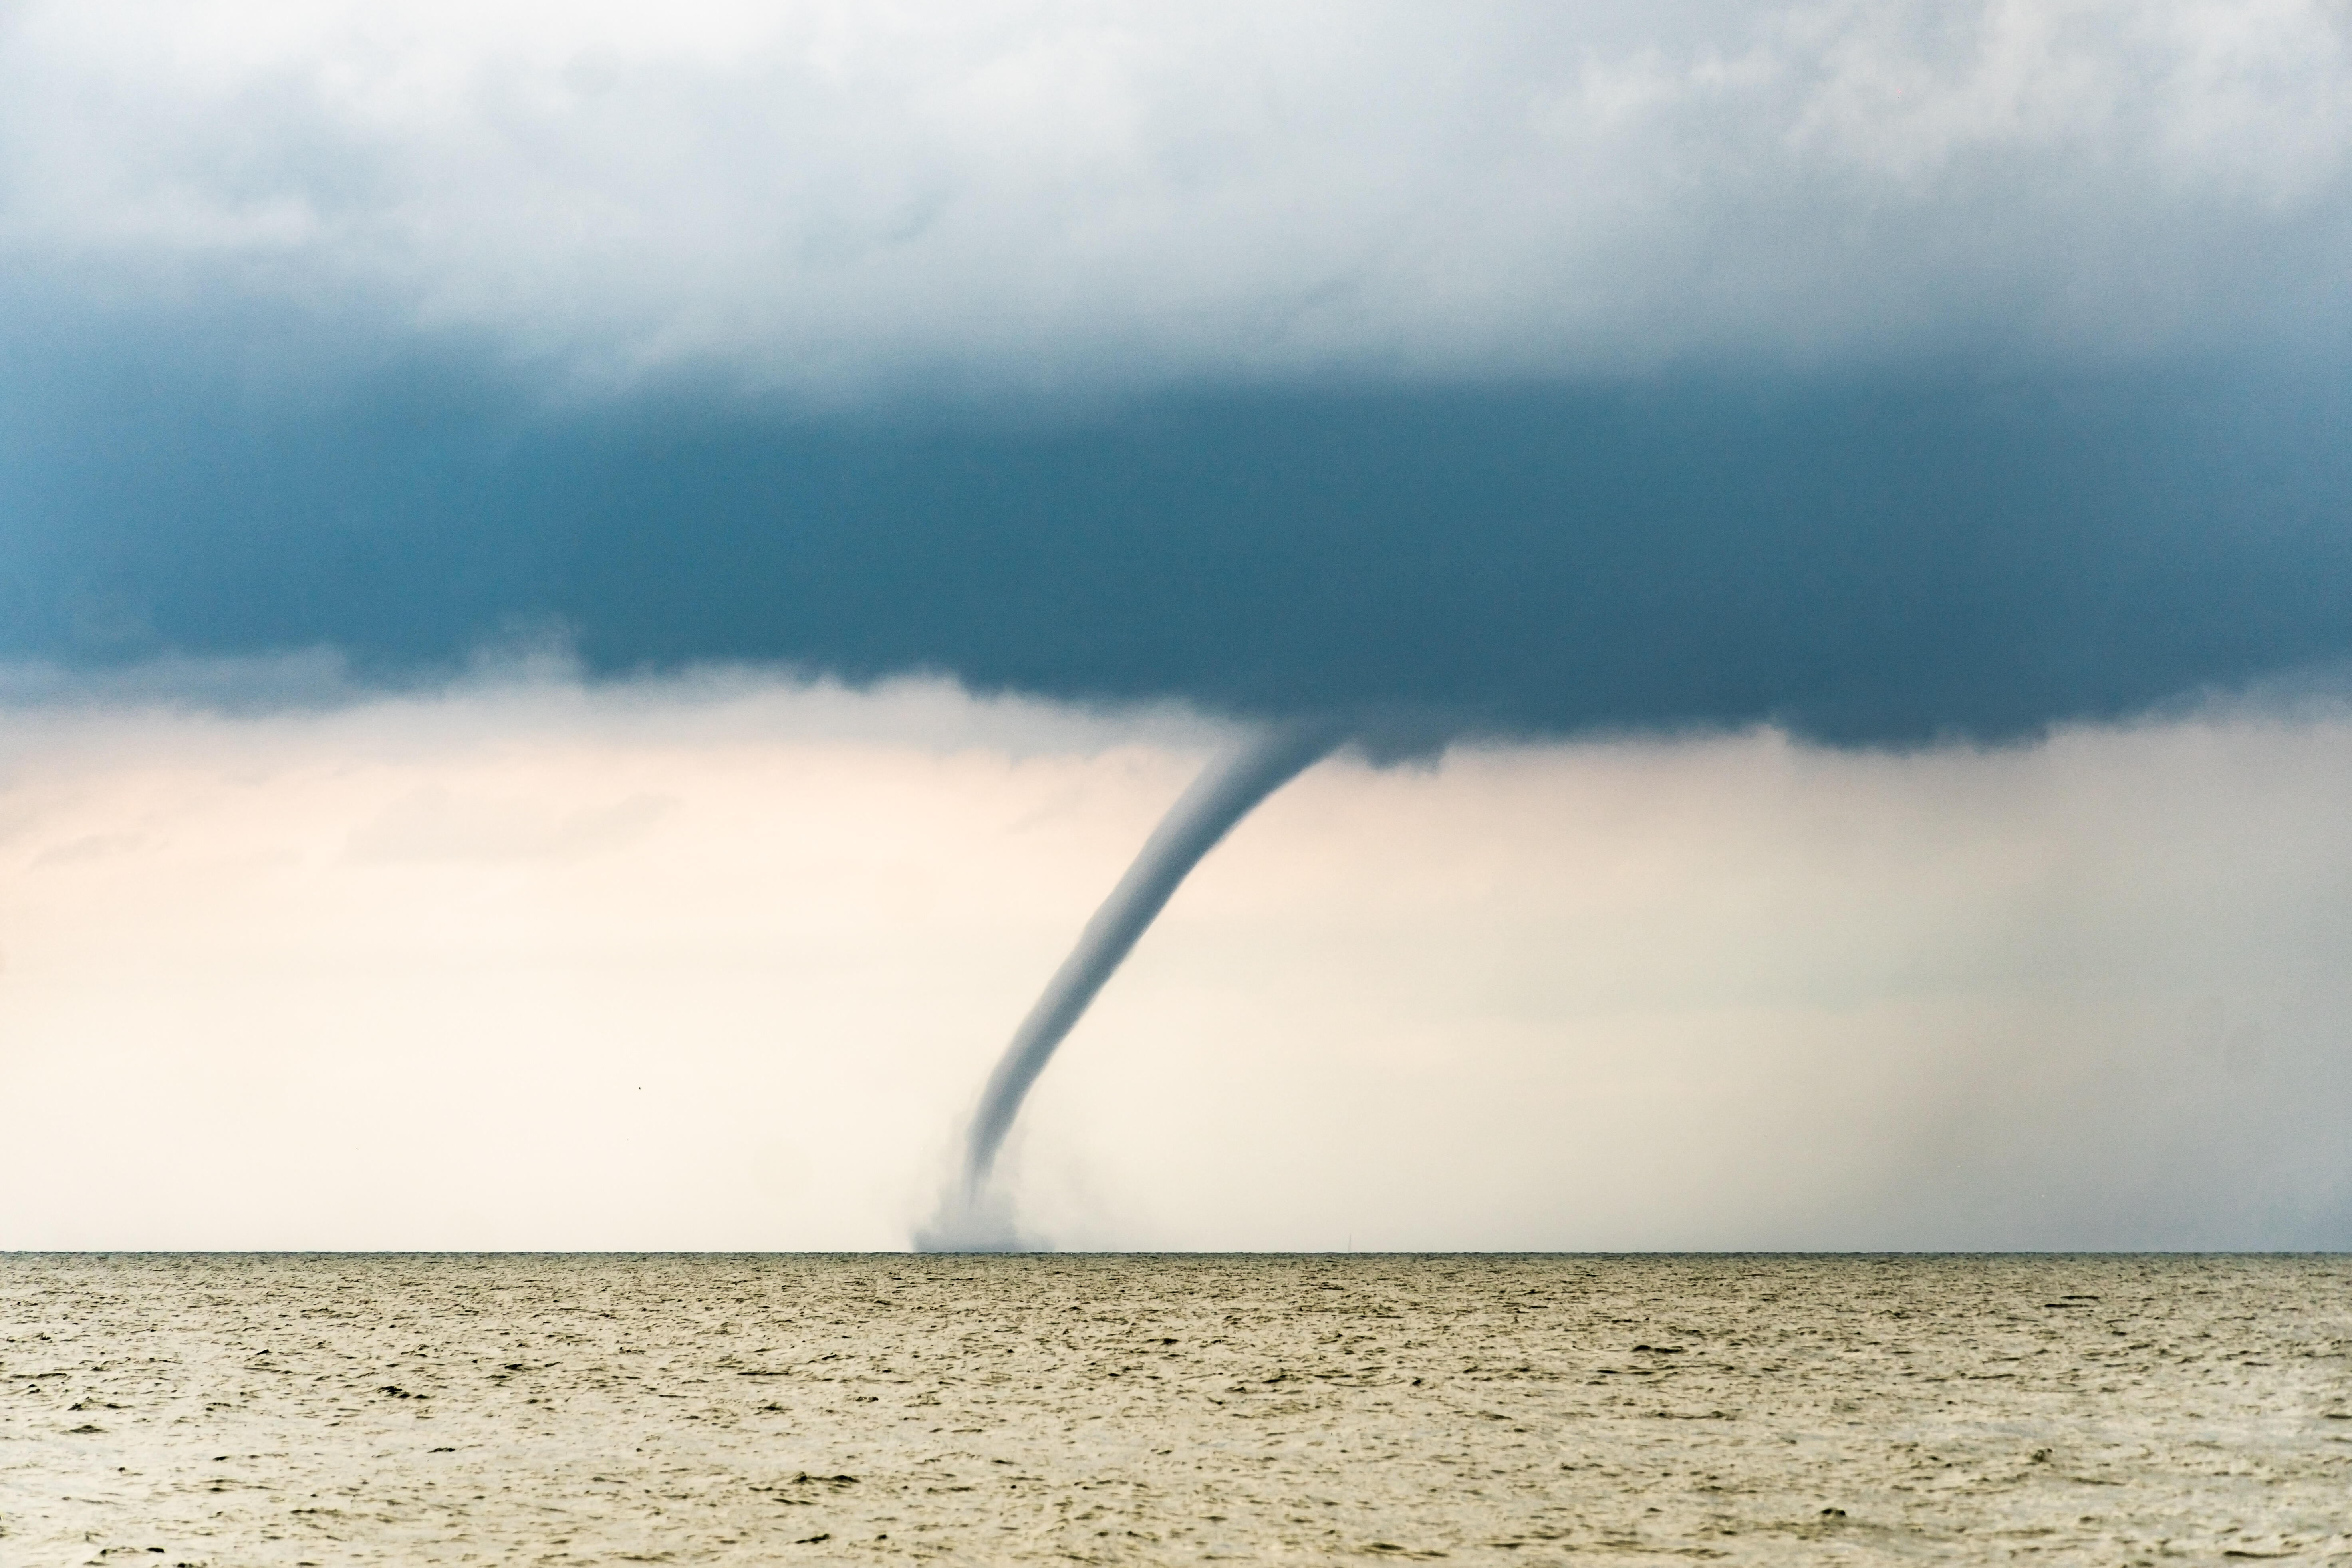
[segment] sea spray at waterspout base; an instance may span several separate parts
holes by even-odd
[[[1333,726],[1296,722],[1261,733],[1208,768],[1171,807],[1118,883],[1088,921],[1080,937],[1013,1035],[982,1092],[966,1135],[962,1167],[951,1180],[935,1217],[914,1239],[920,1251],[1028,1250],[1012,1222],[1009,1204],[990,1184],[995,1160],[1029,1090],[1061,1043],[1193,868],[1255,806],[1337,748],[1348,736]]]

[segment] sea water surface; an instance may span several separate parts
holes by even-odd
[[[198,1564],[1339,1562],[1392,1558],[1491,1563],[2220,1562],[2352,1560],[2352,1259],[2226,1257],[1365,1257],[61,1256],[0,1255],[0,1563]]]

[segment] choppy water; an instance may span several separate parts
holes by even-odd
[[[1786,1563],[1921,1559],[2111,1563],[2252,1557],[2352,1558],[2352,1260],[2340,1258],[46,1257],[0,1256],[0,1563],[236,1564],[816,1562],[922,1558],[980,1563],[1417,1557],[1519,1563],[1684,1557]]]

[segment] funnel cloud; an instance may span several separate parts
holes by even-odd
[[[1171,807],[1097,911],[1014,1034],[988,1081],[967,1132],[962,1167],[943,1196],[939,1215],[916,1240],[922,1250],[1025,1250],[991,1185],[994,1163],[1028,1093],[1067,1035],[1194,867],[1258,804],[1337,748],[1348,736],[1335,725],[1299,722],[1278,726],[1259,734],[1203,772]]]

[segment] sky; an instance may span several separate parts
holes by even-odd
[[[896,1247],[922,1219],[994,1055],[1095,904],[1193,771],[1265,723],[1312,717],[1366,737],[1274,798],[1202,865],[1041,1082],[1007,1158],[1025,1231],[1073,1247],[2352,1247],[2338,793],[2352,737],[2352,13],[2331,2],[1136,5],[13,4],[0,14],[0,1095],[42,1110],[0,1159],[0,1247]]]

